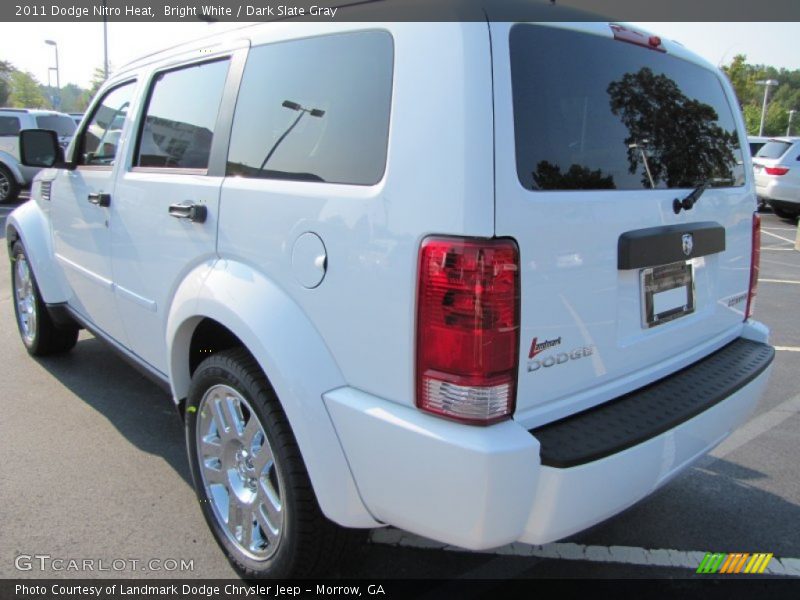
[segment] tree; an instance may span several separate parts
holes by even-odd
[[[626,139],[629,170],[632,174],[640,171],[641,167],[647,167],[641,178],[644,186],[656,185],[662,181],[669,187],[693,187],[710,180],[719,179],[732,180],[736,162],[733,150],[739,146],[736,131],[728,131],[719,125],[719,117],[714,107],[686,96],[674,80],[663,74],[655,74],[650,68],[644,67],[637,72],[624,74],[621,79],[610,83],[608,87],[611,111],[619,117],[628,130]]]
[[[90,98],[94,97],[95,95],[106,79],[104,69],[102,66],[95,68],[90,85],[88,94]],[[109,71],[111,70],[111,66],[109,64]]]
[[[14,71],[11,75],[11,91],[9,97],[9,104],[14,107],[27,108],[42,108],[50,105],[42,92],[41,86],[32,74],[20,71]]]
[[[6,106],[8,103],[10,92],[10,78],[15,69],[8,61],[0,61],[0,106]]]

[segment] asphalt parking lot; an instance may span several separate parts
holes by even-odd
[[[0,355],[2,362],[0,405],[0,504],[4,521],[0,529],[0,577],[235,577],[204,523],[192,490],[180,422],[167,395],[128,366],[92,336],[83,332],[75,350],[63,357],[32,361],[19,340],[14,320],[8,268],[0,269]],[[765,395],[752,419],[715,451],[657,493],[613,519],[569,539],[543,547],[515,544],[492,552],[472,553],[440,545],[396,530],[380,530],[339,576],[373,578],[691,577],[705,552],[765,552],[775,554],[767,574],[800,577],[800,350],[800,320],[796,312],[800,290],[800,252],[794,251],[795,225],[764,212],[761,269],[756,316],[769,325],[777,352],[772,377]],[[15,568],[18,555],[44,555],[63,558],[126,560],[126,568],[95,573]],[[192,570],[166,570],[172,560],[193,561]],[[4,220],[11,208],[1,207],[0,219]]]

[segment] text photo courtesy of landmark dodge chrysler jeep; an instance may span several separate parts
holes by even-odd
[[[486,2],[487,20],[435,23],[357,22],[359,7],[349,8],[353,23],[288,22],[246,27],[148,56],[119,69],[101,88],[65,155],[49,130],[23,131],[21,149],[27,163],[46,168],[33,183],[32,200],[16,209],[7,220],[15,308],[22,341],[33,356],[65,352],[75,345],[79,327],[87,328],[169,388],[185,422],[186,440],[199,506],[222,549],[243,575],[281,577],[325,572],[369,528],[391,525],[456,546],[481,550],[517,541],[539,544],[563,538],[608,518],[650,494],[729,435],[753,410],[766,384],[774,354],[766,327],[751,317],[758,273],[759,221],[745,130],[732,89],[720,71],[679,45],[616,23],[496,23]]]

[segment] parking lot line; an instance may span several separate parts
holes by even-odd
[[[762,229],[762,233],[771,236],[789,243],[794,244],[795,240],[790,239],[770,232]]]
[[[785,231],[796,231],[796,228],[785,227],[781,227],[763,226],[762,224],[762,230]]]
[[[762,246],[761,250],[782,251],[794,251],[794,248],[779,247],[773,246],[768,246],[766,247]]]
[[[794,280],[769,279],[759,278],[759,283],[763,282],[766,283],[776,283],[791,284],[800,285],[800,281]]]
[[[800,352],[800,347],[780,346],[775,346],[775,350],[782,351],[796,352]]]
[[[531,557],[547,559],[613,563],[655,567],[686,568],[696,572],[707,551],[683,551],[671,549],[647,549],[639,547],[586,545],[574,543],[563,543],[559,542],[542,545],[533,545],[516,542],[502,547],[479,553],[507,556]],[[372,534],[372,542],[389,545],[416,548],[437,549],[459,552],[473,552],[460,548],[438,543],[416,535],[395,529],[377,529]],[[765,572],[766,574],[795,577],[800,576],[800,558],[775,558],[771,560]]]

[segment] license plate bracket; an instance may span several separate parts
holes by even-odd
[[[640,273],[641,288],[642,326],[647,329],[664,324],[694,312],[695,305],[694,271],[692,261],[684,261],[660,266],[642,269]]]

